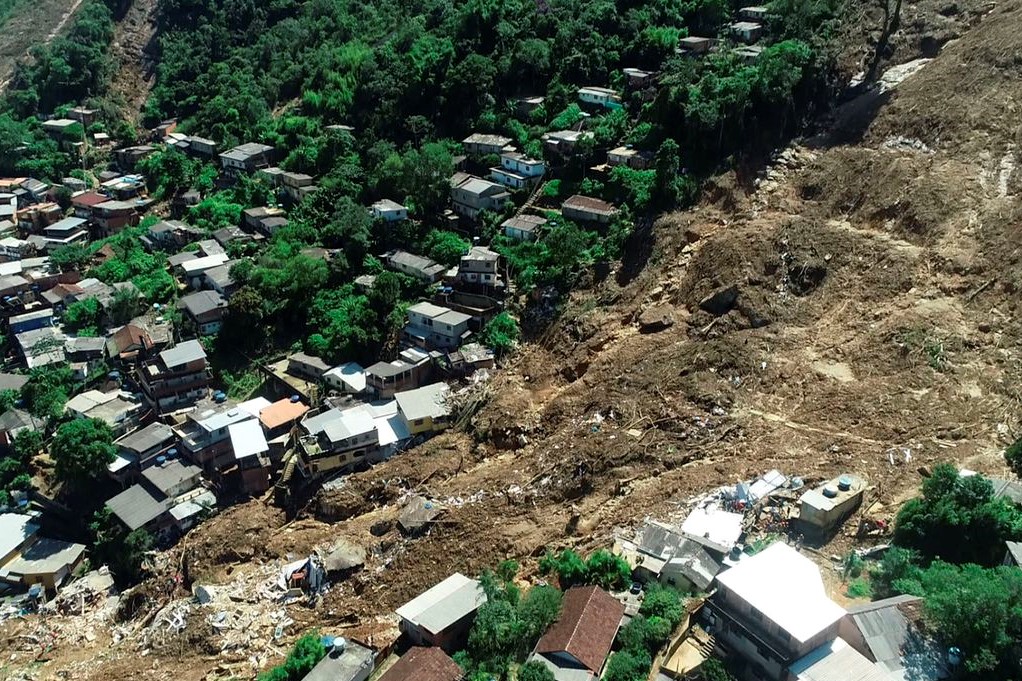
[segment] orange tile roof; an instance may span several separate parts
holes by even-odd
[[[300,402],[292,402],[288,399],[281,399],[260,411],[259,418],[266,429],[272,430],[289,422],[293,422],[303,415],[309,410],[308,406]]]

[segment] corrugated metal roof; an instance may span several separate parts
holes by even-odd
[[[165,350],[160,353],[160,357],[168,368],[179,366],[201,359],[206,359],[206,354],[201,344],[198,340],[189,340],[178,344],[178,345],[172,348]]]
[[[886,671],[857,652],[842,639],[838,638],[813,651],[792,665],[790,670],[799,681],[893,681]]]
[[[228,428],[234,452],[235,458],[240,459],[269,451],[269,447],[259,421],[254,419],[232,424]]]
[[[394,394],[398,407],[404,418],[410,421],[426,418],[441,418],[449,415],[450,411],[446,404],[447,397],[450,391],[446,383],[435,383],[412,390]]]
[[[168,505],[165,500],[158,500],[147,490],[143,486],[136,484],[107,501],[106,506],[132,531],[140,528],[158,517],[168,510]]]
[[[476,610],[486,601],[486,596],[478,582],[459,573],[455,573],[433,587],[397,609],[396,614],[401,617],[433,634],[437,634]]]

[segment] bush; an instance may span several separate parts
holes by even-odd
[[[310,632],[299,638],[284,662],[280,665],[258,675],[258,681],[299,681],[306,676],[326,654],[326,650],[318,633]]]
[[[604,681],[646,681],[652,662],[649,654],[621,650],[613,654],[607,664],[606,671],[603,677]]]
[[[856,578],[850,582],[846,590],[846,595],[851,598],[871,598],[873,594],[872,589],[869,582],[862,578]]]
[[[566,589],[576,585],[595,584],[607,589],[624,586],[631,577],[631,569],[623,559],[605,550],[595,551],[586,562],[575,551],[565,550],[558,554],[548,552],[540,561],[540,570],[545,574],[556,573],[561,588]]]
[[[555,677],[553,673],[547,666],[540,662],[532,661],[524,664],[518,670],[517,677],[517,681],[555,681]]]
[[[517,321],[506,312],[501,312],[487,323],[480,336],[480,341],[485,345],[493,349],[497,356],[502,356],[508,353],[518,341],[520,334],[520,329]]]
[[[667,621],[673,629],[680,624],[684,616],[684,608],[681,594],[674,589],[653,583],[648,587],[640,607],[640,614],[650,618],[661,618]]]

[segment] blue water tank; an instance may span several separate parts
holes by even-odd
[[[297,394],[293,394],[290,398],[290,402],[293,403],[298,403],[300,400],[300,396]]]
[[[849,491],[855,480],[849,475],[841,475],[838,480],[838,488],[842,491]]]
[[[176,448],[171,448],[173,449],[168,450],[165,456],[169,459],[173,458],[177,456],[178,452]]]
[[[166,463],[167,459],[167,457],[162,455],[156,458],[157,465],[161,466]]]

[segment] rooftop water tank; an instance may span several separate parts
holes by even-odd
[[[157,465],[161,466],[165,464],[167,460],[166,456],[161,455],[156,458]]]
[[[835,498],[838,494],[838,488],[831,484],[828,484],[823,487],[822,493],[825,497],[830,498]]]
[[[300,396],[296,394],[294,394],[289,398],[291,403],[298,403],[300,400]]]
[[[841,475],[838,480],[838,489],[842,491],[849,491],[854,481],[854,479],[849,475]]]

